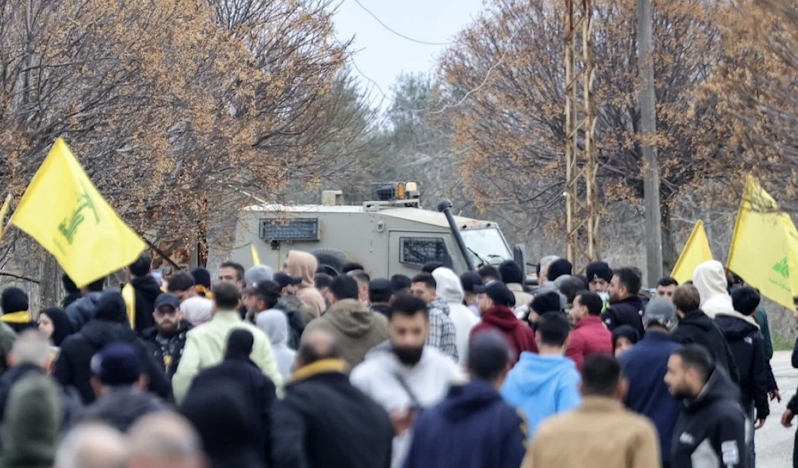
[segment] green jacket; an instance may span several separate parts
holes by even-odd
[[[772,359],[774,353],[771,335],[770,332],[767,314],[765,310],[761,307],[758,307],[755,313],[755,318],[757,323],[764,338],[765,344],[765,351],[767,359],[770,360]]]
[[[219,364],[223,359],[228,336],[233,329],[248,329],[253,335],[254,341],[251,359],[274,384],[280,390],[282,386],[282,381],[272,349],[269,337],[262,331],[254,325],[243,320],[237,311],[220,311],[215,313],[211,321],[189,330],[180,363],[172,380],[173,390],[175,398],[178,402],[182,402],[195,376],[202,370]]]

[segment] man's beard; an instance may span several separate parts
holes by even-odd
[[[175,325],[170,324],[167,328],[162,327],[158,327],[158,333],[162,336],[167,337],[171,337],[177,334],[180,327],[179,321],[173,324]]]
[[[697,395],[693,395],[689,389],[685,388],[676,388],[673,392],[674,399],[679,400],[685,400],[694,398]]]
[[[423,352],[423,346],[417,348],[405,347],[401,347],[393,346],[393,353],[401,363],[407,365],[412,366],[418,364],[422,356]]]

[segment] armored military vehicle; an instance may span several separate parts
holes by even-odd
[[[236,247],[232,254],[232,259],[246,266],[253,264],[252,249],[253,245],[261,263],[281,269],[290,250],[306,251],[316,255],[321,268],[331,275],[337,275],[346,262],[361,263],[373,277],[389,277],[395,274],[416,275],[425,263],[436,261],[449,266],[459,274],[489,264],[497,265],[503,261],[514,258],[514,252],[508,245],[497,223],[451,215],[451,202],[442,201],[437,212],[420,208],[417,185],[413,182],[376,184],[372,186],[372,200],[358,205],[344,205],[341,191],[323,191],[321,204],[288,206],[271,204],[246,207],[241,211],[236,236]],[[516,260],[524,261],[516,250]]]

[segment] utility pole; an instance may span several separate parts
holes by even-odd
[[[656,133],[656,116],[652,45],[652,17],[650,0],[637,0],[637,27],[638,59],[640,70],[640,88],[639,93],[641,144],[643,158],[644,184],[645,228],[647,275],[647,281],[649,285],[654,284],[662,275],[662,248],[661,225],[660,190],[657,153],[654,145]]]

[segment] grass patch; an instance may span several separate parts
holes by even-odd
[[[794,345],[794,341],[774,335],[772,338],[772,342],[774,351],[788,351],[792,350]]]

